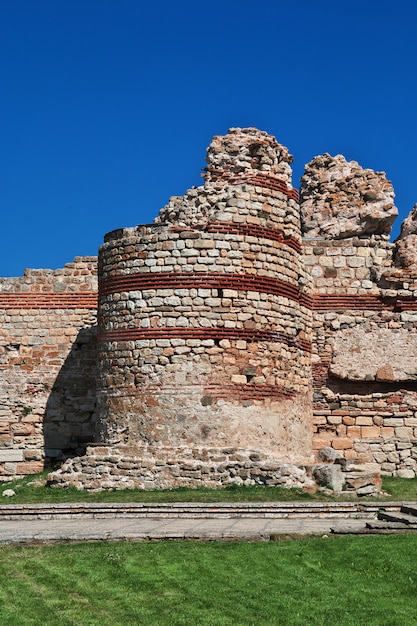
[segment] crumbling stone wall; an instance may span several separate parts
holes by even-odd
[[[400,235],[396,242],[394,260],[394,264],[400,269],[395,273],[400,280],[402,276],[405,282],[408,275],[415,277],[417,273],[417,203],[402,224]]]
[[[388,236],[395,213],[393,188],[383,174],[361,169],[356,163],[349,164],[340,156],[334,158],[324,155],[313,160],[306,168],[301,187],[304,246],[304,261],[314,280],[314,336],[313,340],[314,428],[313,446],[317,451],[328,446],[342,452],[346,459],[380,468],[383,472],[412,477],[417,469],[417,276],[412,249],[415,209],[405,222],[398,243],[389,243]]]
[[[291,182],[291,154],[269,134],[253,129],[231,129],[225,137],[215,137],[208,148],[204,184],[168,201],[153,224],[109,232],[99,254],[99,331],[96,345],[97,259],[80,257],[60,270],[27,270],[24,277],[0,280],[0,480],[40,470],[46,461],[73,456],[54,477],[55,483],[91,489],[237,483],[300,486],[312,484],[306,466],[342,454],[346,461],[375,470],[411,477],[417,474],[417,204],[405,221],[397,242],[389,241],[390,228],[397,214],[392,186],[383,173],[365,169],[341,156],[321,155],[306,166],[300,190],[301,204]],[[361,475],[358,484],[365,494],[375,488]]]
[[[102,485],[122,488],[126,486],[153,487],[206,484],[255,483],[303,485],[312,483],[305,470],[294,465],[311,462],[311,309],[310,280],[302,265],[298,193],[291,187],[288,151],[269,134],[253,129],[232,129],[225,138],[215,137],[208,151],[204,186],[187,191],[184,198],[172,198],[152,225],[109,232],[99,253],[99,359],[97,448],[90,447],[84,457],[69,461],[52,479],[58,484],[97,488]]]
[[[342,239],[354,236],[389,234],[393,222],[399,213],[394,204],[394,191],[391,183],[387,180],[384,172],[375,172],[369,169],[364,170],[356,161],[348,161],[341,155],[333,157],[326,153],[313,159],[305,168],[300,190],[302,229],[305,236]]]
[[[13,476],[35,473],[66,455],[83,452],[86,444],[94,439],[95,409],[97,274],[97,259],[93,257],[79,257],[59,270],[26,270],[23,277],[0,279],[0,480]]]
[[[161,211],[156,225],[119,230],[107,235],[99,254],[99,326],[100,372],[98,395],[99,417],[98,441],[105,444],[170,446],[174,449],[186,446],[247,448],[276,456],[281,461],[311,461],[311,368],[311,302],[308,279],[301,263],[301,243],[296,193],[289,183],[275,177],[275,171],[288,170],[288,153],[271,136],[252,129],[231,131],[227,142],[215,139],[209,150],[205,185],[187,192],[183,204],[176,199]],[[231,159],[245,166],[235,167],[228,179],[226,167]]]

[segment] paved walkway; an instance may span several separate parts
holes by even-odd
[[[257,518],[245,519],[192,519],[188,518],[154,519],[133,519],[119,517],[112,519],[95,519],[94,521],[81,519],[21,521],[0,521],[0,543],[44,542],[61,541],[133,540],[180,539],[218,540],[237,540],[241,539],[268,540],[271,534],[321,534],[328,533],[335,527],[358,529],[364,526],[363,520],[345,520],[328,518],[314,519],[281,519],[277,520]]]
[[[177,539],[219,540],[269,540],[271,535],[302,534],[329,534],[332,528],[355,532],[365,527],[366,520],[375,519],[379,503],[332,503],[227,503],[205,504],[181,503],[159,505],[131,504],[16,505],[0,506],[0,544],[36,542],[116,540],[127,540],[131,541]]]

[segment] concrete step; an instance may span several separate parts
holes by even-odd
[[[414,516],[415,516],[417,520],[417,504],[405,504],[401,506],[401,512],[404,513]]]
[[[356,528],[352,530],[349,526],[338,528],[332,528],[331,531],[334,534],[356,534],[360,535],[375,534],[386,534],[405,533],[416,532],[417,528],[413,525],[407,524],[403,522],[393,521],[388,521],[377,519],[373,520],[369,520],[364,523],[363,527]]]
[[[398,512],[389,512],[385,510],[380,510],[378,514],[378,519],[381,520],[392,523],[401,523],[408,526],[413,527],[417,529],[417,517],[406,513]]]
[[[380,529],[405,530],[410,529],[410,526],[401,522],[388,521],[380,520],[376,520],[374,521],[367,521],[365,525],[367,529],[373,529],[377,530]]]
[[[5,504],[0,506],[0,520],[21,519],[73,518],[81,516],[95,518],[120,516],[139,518],[219,518],[318,518],[322,517],[347,518],[375,518],[381,503],[363,502],[269,502],[265,503],[247,502],[243,503],[82,503],[52,504],[21,504]],[[398,511],[401,504],[396,504]]]
[[[346,535],[383,535],[404,534],[408,534],[414,532],[416,532],[408,527],[400,528],[392,528],[388,526],[384,527],[367,528],[365,525],[363,528],[357,529],[352,530],[348,528],[344,529],[331,529],[331,534]]]

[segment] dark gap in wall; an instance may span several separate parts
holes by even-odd
[[[376,393],[380,393],[387,394],[399,392],[403,390],[409,392],[417,392],[417,381],[404,381],[396,382],[374,381],[356,381],[340,380],[332,377],[328,379],[326,386],[333,392],[337,394],[358,395],[370,395]]]

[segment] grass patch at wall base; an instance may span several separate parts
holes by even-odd
[[[232,486],[216,489],[200,487],[195,489],[187,488],[181,488],[165,490],[105,490],[98,492],[79,491],[75,488],[65,489],[57,488],[53,489],[44,485],[48,471],[39,475],[29,476],[20,480],[0,483],[0,493],[7,489],[13,489],[16,493],[14,497],[0,499],[0,503],[54,503],[77,502],[148,502],[252,502],[319,501],[355,499],[348,492],[343,492],[337,497],[319,491],[314,494],[300,489],[289,489],[259,485],[247,486]],[[383,490],[387,493],[386,500],[417,500],[417,479],[404,479],[393,477],[383,477]],[[377,499],[384,500],[383,496]]]

